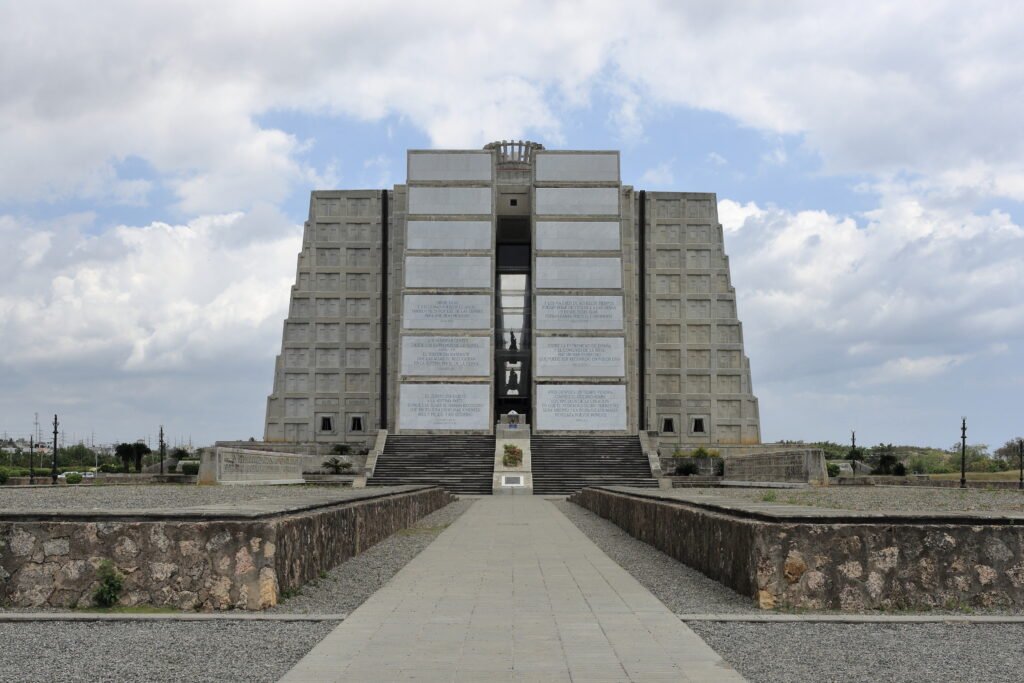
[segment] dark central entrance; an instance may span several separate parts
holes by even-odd
[[[529,219],[524,217],[504,218],[498,220],[497,238],[495,324],[496,333],[495,346],[495,422],[502,415],[514,410],[521,415],[531,416],[531,252]]]

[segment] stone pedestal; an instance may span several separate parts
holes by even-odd
[[[532,495],[533,491],[530,443],[530,426],[526,424],[509,424],[504,420],[496,426],[495,453],[495,461],[492,488],[493,495]],[[504,449],[506,444],[516,446],[522,450],[523,458],[521,465],[517,467],[504,466]],[[526,419],[526,415],[518,417],[522,420]]]

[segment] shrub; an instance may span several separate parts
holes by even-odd
[[[689,456],[697,458],[702,458],[711,457],[709,451],[703,447],[699,447],[691,452]]]
[[[170,461],[172,462],[168,463],[166,469],[167,473],[173,473],[176,471],[178,462]]]
[[[98,580],[99,584],[94,594],[94,599],[97,605],[104,607],[110,607],[114,605],[118,602],[123,586],[123,577],[110,560],[103,560],[98,568]]]
[[[331,453],[337,455],[348,455],[351,451],[351,446],[348,444],[336,444],[331,448]]]
[[[768,491],[763,494],[760,498],[763,502],[777,502],[777,493],[774,491]]]
[[[117,473],[121,471],[121,468],[116,465],[109,463],[104,463],[99,466],[99,472],[104,473]]]
[[[716,476],[724,476],[724,460],[719,457],[714,464],[714,472]],[[711,457],[717,457],[716,455]]]
[[[902,463],[897,463],[893,468],[892,473],[896,476],[907,476],[907,470],[906,466]]]
[[[199,471],[200,463],[195,461],[184,461],[180,463],[181,473],[185,475],[198,475]]]
[[[75,472],[77,473],[71,473],[66,475],[65,480],[67,484],[79,484],[82,482],[83,478],[82,474]]]
[[[827,463],[827,472],[829,477],[832,478],[838,477],[840,474],[840,468],[837,464],[831,463]]]
[[[353,464],[343,461],[336,456],[322,462],[323,467],[329,470],[334,474],[341,474],[350,470]]]
[[[8,476],[6,472],[1,470],[0,471],[0,485],[2,485],[6,484],[8,480]]]
[[[523,460],[523,453],[521,448],[512,444],[505,444],[504,448],[504,452],[502,460],[504,466],[509,467],[517,467],[521,465]]]
[[[676,475],[688,476],[696,474],[700,471],[698,465],[692,458],[679,458],[676,464]]]

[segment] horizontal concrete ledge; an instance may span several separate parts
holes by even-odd
[[[77,612],[0,612],[0,623],[43,622],[127,622],[150,621],[247,621],[306,622],[341,622],[349,615],[345,613],[333,614],[274,614],[231,611],[227,612],[193,613],[99,613]]]
[[[671,493],[659,493],[660,489],[642,489],[618,486],[590,487],[590,488],[611,493],[725,514],[738,518],[777,523],[826,524],[942,525],[977,526],[1024,526],[1024,513],[948,512],[902,512],[898,511],[876,512],[820,508],[785,504],[760,504],[726,499],[724,495],[720,501],[713,501],[717,496],[692,493],[687,489],[670,489]]]
[[[338,489],[313,498],[307,496],[303,502],[272,501],[265,503],[231,503],[183,508],[115,509],[111,510],[76,509],[58,510],[0,510],[0,522],[97,522],[108,521],[131,522],[220,521],[251,521],[312,511],[326,508],[422,491],[438,487],[426,484],[374,488],[370,489]]]
[[[917,624],[944,623],[1011,624],[1024,623],[1024,615],[882,615],[860,614],[755,614],[680,614],[676,615],[684,622],[735,622],[758,623],[831,623],[854,624],[885,624],[894,623]]]

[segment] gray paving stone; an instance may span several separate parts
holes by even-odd
[[[314,680],[577,681],[743,681],[742,677],[641,585],[592,543],[548,501],[539,498],[511,496],[480,499],[448,529],[309,653],[281,680],[291,682]]]

